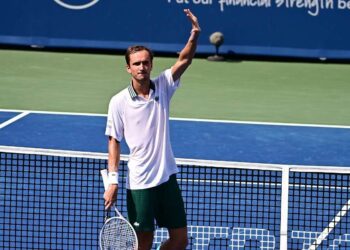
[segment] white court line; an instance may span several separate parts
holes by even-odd
[[[179,183],[180,182],[189,182],[195,184],[212,184],[217,185],[221,184],[226,185],[230,185],[258,187],[267,188],[272,187],[277,188],[282,187],[283,183],[281,182],[275,182],[263,181],[259,182],[239,181],[232,181],[210,180],[200,180],[194,179],[178,178]],[[295,184],[288,184],[289,189],[290,188],[297,188],[322,190],[323,191],[328,190],[328,192],[333,191],[350,191],[350,187],[338,186],[313,185]]]
[[[350,129],[350,126],[346,125],[338,125],[316,124],[312,124],[294,123],[290,123],[268,122],[245,121],[231,120],[224,120],[206,119],[184,118],[174,117],[170,117],[170,120],[180,121],[203,122],[221,123],[238,124],[258,125],[277,126],[285,126],[306,127],[310,127],[329,128],[333,128]],[[41,114],[47,114],[68,115],[72,115],[91,116],[106,117],[107,115],[106,114],[90,113],[61,112],[49,111],[22,110],[8,109],[0,109],[0,112],[27,112]]]
[[[305,127],[309,127],[330,128],[337,128],[350,129],[350,126],[344,125],[336,125],[316,124],[312,124],[292,123],[288,123],[268,122],[263,122],[247,121],[227,120],[220,120],[202,119],[182,118],[172,118],[172,117],[169,119],[174,120],[184,121],[203,122],[224,123],[237,124],[258,125],[279,126],[286,126]]]
[[[47,111],[26,110],[7,109],[6,109],[0,109],[0,112],[27,112],[35,114],[40,114],[65,115],[70,115],[75,116],[73,115],[80,116],[100,116],[104,117],[108,116],[104,114],[90,113],[66,112]]]
[[[1,129],[9,125],[22,118],[31,113],[27,111],[25,112],[24,112],[8,120],[7,121],[0,124],[0,129]]]

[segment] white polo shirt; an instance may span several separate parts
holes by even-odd
[[[128,169],[127,188],[132,189],[143,189],[157,186],[167,181],[170,175],[178,172],[170,142],[169,113],[169,106],[171,98],[180,84],[179,80],[174,82],[172,76],[171,71],[169,68],[152,81],[149,99],[145,99],[137,95],[131,84],[128,87],[117,94],[111,99],[109,106],[106,130],[105,134],[114,138],[120,142],[124,137],[130,150],[130,155],[128,163]]]

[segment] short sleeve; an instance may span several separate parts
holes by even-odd
[[[110,136],[120,142],[123,139],[124,135],[124,125],[122,117],[122,106],[120,100],[119,102],[117,96],[114,96],[111,100],[109,104],[107,120],[106,128],[105,133],[106,136]]]

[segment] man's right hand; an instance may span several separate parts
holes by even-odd
[[[116,201],[117,200],[118,186],[117,184],[110,184],[108,188],[105,192],[104,195],[105,205],[105,209],[108,210],[109,210]]]

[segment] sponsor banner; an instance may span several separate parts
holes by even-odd
[[[183,8],[190,8],[198,17],[203,30],[200,38],[198,53],[214,53],[215,49],[208,39],[211,34],[218,31],[224,33],[224,43],[220,48],[219,52],[225,54],[243,54],[323,58],[350,58],[350,35],[347,31],[350,18],[350,0],[154,0],[150,1],[138,0],[121,1],[109,0],[47,0],[43,1],[33,0],[13,0],[0,2],[0,43],[52,47],[98,48],[113,49],[123,49],[132,44],[146,44],[156,51],[171,52],[178,52],[187,40],[191,27],[183,12]]]

